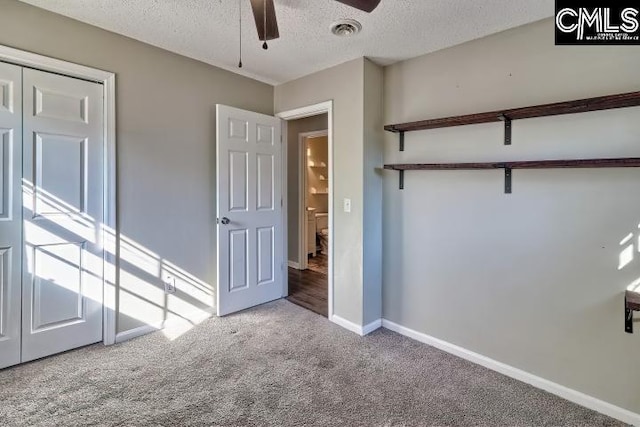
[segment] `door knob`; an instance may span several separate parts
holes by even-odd
[[[219,221],[224,225],[226,225],[230,223],[230,219],[226,217],[224,217]]]

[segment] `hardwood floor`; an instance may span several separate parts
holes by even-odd
[[[287,298],[290,302],[303,307],[323,316],[328,318],[328,282],[327,275],[311,270],[299,270],[288,268],[289,294]]]

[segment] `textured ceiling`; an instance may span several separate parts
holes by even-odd
[[[226,69],[273,84],[282,83],[361,56],[366,56],[383,65],[431,52],[514,27],[553,16],[553,0],[383,0],[378,8],[370,15],[332,0],[275,0],[280,33],[280,38],[271,42],[268,52],[262,49],[255,28],[249,0],[21,0],[27,3]],[[353,38],[338,38],[330,33],[330,23],[343,18],[357,19],[363,26],[362,32]],[[240,1],[243,9],[243,68],[238,70],[239,9]]]

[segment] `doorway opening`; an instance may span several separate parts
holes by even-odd
[[[332,164],[331,103],[324,103],[324,110],[315,106],[299,110],[297,114],[282,113],[279,116],[287,121],[283,131],[287,137],[286,152],[287,162],[287,232],[288,288],[287,299],[291,302],[331,319],[332,311],[332,211],[332,195],[333,181]]]

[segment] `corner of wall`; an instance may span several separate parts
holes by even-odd
[[[363,226],[366,231],[363,235],[363,324],[368,325],[382,318],[382,313],[382,187],[383,183],[380,169],[383,162],[384,141],[383,128],[383,68],[364,57],[363,106]]]

